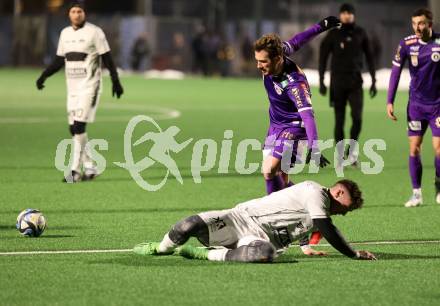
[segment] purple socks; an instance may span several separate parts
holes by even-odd
[[[285,186],[284,182],[281,176],[280,175],[276,175],[274,178],[264,181],[266,182],[266,186],[267,194],[272,194],[270,193],[278,191],[284,188]]]
[[[422,170],[422,165],[421,161],[420,156],[410,156],[409,159],[409,170],[413,189],[417,189],[421,188]],[[440,160],[436,159],[435,163],[436,165],[436,173],[438,172],[437,169],[440,169]]]

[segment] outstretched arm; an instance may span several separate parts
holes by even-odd
[[[318,23],[314,25],[305,31],[297,34],[287,41],[283,42],[283,50],[286,56],[288,56],[292,54],[303,46],[312,39],[321,33],[331,28],[338,26],[340,22],[337,18],[333,16],[329,16]]]
[[[387,114],[389,118],[393,120],[398,120],[394,114],[394,110],[393,106],[400,78],[401,72],[407,56],[405,49],[405,44],[402,40],[397,49],[396,53],[392,62],[393,65],[390,78],[388,90],[387,101]]]
[[[376,259],[374,255],[368,252],[364,251],[359,251],[357,252],[351,248],[351,247],[345,240],[341,234],[332,222],[331,218],[320,218],[316,219],[313,219],[313,225],[320,231],[323,236],[329,243],[331,245],[341,253],[351,258],[356,259],[367,259],[372,260]]]
[[[44,88],[44,83],[47,78],[51,76],[57,72],[63,67],[65,62],[65,57],[56,55],[52,62],[42,73],[36,82],[36,87],[40,90]]]
[[[107,52],[101,55],[104,66],[109,70],[112,82],[112,96],[116,95],[119,100],[120,97],[123,93],[123,88],[121,84],[120,83],[116,67],[112,58],[110,51]]]

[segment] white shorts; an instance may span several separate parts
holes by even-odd
[[[95,94],[91,93],[83,94],[72,94],[68,95],[67,104],[68,122],[70,126],[76,121],[91,123],[94,122],[97,109],[99,103],[100,93],[98,92]]]
[[[209,233],[209,246],[221,246],[233,248],[248,244],[253,241],[260,240],[270,242],[269,238],[266,234],[250,217],[245,215],[245,214],[234,209],[227,209],[229,210],[211,211],[205,212],[198,214],[207,225]]]

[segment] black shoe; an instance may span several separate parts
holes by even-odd
[[[81,181],[81,174],[79,172],[72,170],[68,175],[63,178],[62,182],[67,183],[76,183]]]
[[[94,168],[88,169],[90,168],[86,168],[81,178],[82,181],[90,181],[94,179],[98,176],[98,173],[96,169]]]

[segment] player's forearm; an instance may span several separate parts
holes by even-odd
[[[313,219],[313,223],[314,227],[318,229],[326,240],[327,240],[329,244],[341,253],[351,258],[356,258],[357,254],[350,246],[345,240],[338,230],[333,224],[330,218],[323,218],[321,219]]]
[[[401,72],[401,67],[393,63],[389,84],[388,91],[387,99],[387,103],[392,104],[394,103],[395,98],[400,78]]]
[[[306,109],[308,110],[300,111],[300,115],[304,123],[304,126],[306,131],[308,142],[308,147],[311,148],[317,146],[318,133],[314,116],[313,111],[312,109]]]
[[[56,55],[54,59],[50,65],[42,72],[41,77],[45,79],[51,76],[57,72],[64,66],[65,62],[65,61],[64,57]]]
[[[119,81],[117,70],[110,52],[108,52],[101,55],[104,66],[108,69],[112,80],[112,82]]]
[[[303,32],[297,34],[287,41],[285,43],[285,51],[286,55],[289,55],[298,50],[308,42],[322,32],[321,26],[318,24],[316,24],[311,27]]]

